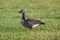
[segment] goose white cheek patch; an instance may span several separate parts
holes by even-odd
[[[36,24],[31,27],[34,28],[38,26],[40,24]]]

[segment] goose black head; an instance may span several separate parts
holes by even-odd
[[[22,19],[25,20],[25,14],[24,10],[22,10],[18,12],[22,14]]]
[[[18,13],[24,13],[24,10],[22,10]]]

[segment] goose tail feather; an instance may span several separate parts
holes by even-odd
[[[45,25],[44,21],[43,23],[42,21],[41,24]]]

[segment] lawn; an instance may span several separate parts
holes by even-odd
[[[60,40],[60,0],[0,0],[0,40]],[[31,30],[27,28],[26,29],[23,25],[22,27],[20,20],[21,22],[21,14],[18,12],[22,9],[25,11],[26,15],[26,19],[30,18],[40,20],[46,23],[44,24],[46,25],[41,25]]]

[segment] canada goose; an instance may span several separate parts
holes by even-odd
[[[20,10],[22,11],[18,12],[22,14],[22,17],[21,24],[25,26],[26,27],[31,29],[36,27],[41,24],[46,24],[38,20],[30,19],[25,19],[25,14],[24,10]]]

